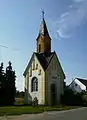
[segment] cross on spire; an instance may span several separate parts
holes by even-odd
[[[43,9],[42,13],[42,17],[44,20],[44,14],[45,14]]]

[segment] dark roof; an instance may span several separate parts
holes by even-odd
[[[87,86],[87,80],[85,79],[79,78],[75,78],[77,79],[86,86]]]
[[[44,70],[46,70],[52,58],[55,53],[56,52],[52,52],[50,53],[35,53],[35,54],[37,57]]]

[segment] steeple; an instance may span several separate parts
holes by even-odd
[[[42,22],[40,28],[39,34],[37,38],[37,51],[38,53],[51,52],[51,39],[49,35],[45,21],[44,16],[44,11],[42,11]]]
[[[45,36],[47,33],[48,35],[48,32],[46,24],[44,18],[44,11],[42,11],[42,22],[40,28],[40,33],[39,31],[40,36],[41,34]]]

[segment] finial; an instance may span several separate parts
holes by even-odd
[[[42,13],[42,17],[44,20],[44,14],[45,14],[43,9]]]

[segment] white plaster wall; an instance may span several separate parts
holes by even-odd
[[[38,75],[38,70],[33,70],[32,75],[32,77],[29,77],[29,93],[32,98],[33,101],[34,97],[37,97],[38,99],[38,104],[42,104],[42,75]],[[31,81],[33,77],[36,77],[38,80],[38,91],[34,92],[31,92]]]
[[[61,71],[59,66],[57,65],[59,65],[57,60],[56,56],[54,56],[51,61],[51,63],[50,63],[48,68],[46,72],[46,80],[48,80],[48,103],[50,106],[51,102],[51,84],[54,83],[55,83],[57,90],[57,95],[56,93],[57,100],[57,104],[61,103],[60,102],[60,94],[62,93],[63,89],[63,81],[64,81],[61,74],[63,74],[59,71]]]
[[[32,74],[31,78],[29,75],[28,80],[26,78],[27,83],[24,85],[27,86],[28,89],[26,90],[28,91],[26,99],[27,103],[30,104],[30,103],[33,99],[35,97],[39,98],[38,99],[38,104],[44,104],[43,100],[45,96],[44,94],[46,93],[44,91],[43,93],[43,88],[44,90],[45,91],[47,88],[48,102],[49,106],[51,103],[51,84],[54,83],[56,84],[57,90],[57,100],[59,104],[60,100],[60,94],[62,93],[63,89],[63,84],[64,78],[63,80],[63,75],[60,69],[56,56],[54,56],[51,61],[44,75],[44,71],[41,66],[36,57],[34,57],[35,61],[35,65],[38,64],[38,69],[36,70],[37,69],[33,70],[32,68]],[[38,91],[36,92],[31,92],[31,81],[33,77],[37,77],[38,81]],[[47,83],[48,86],[47,87],[46,89],[44,85],[44,87],[42,85],[43,81],[42,83],[43,80],[45,81],[43,82],[47,81],[48,85]],[[41,69],[41,75],[38,75],[38,70]],[[30,69],[31,68],[29,68],[28,73]],[[44,80],[44,78],[46,78],[46,80]],[[33,63],[33,60],[32,61]],[[44,76],[45,75],[47,76]]]
[[[69,88],[73,90],[75,92],[82,92],[83,90],[86,91],[86,86],[83,84],[77,79],[76,79],[70,84]],[[77,84],[77,85],[76,86],[76,84]]]
[[[29,80],[28,84],[29,82],[28,87],[28,103],[29,103],[35,98],[33,97],[37,97],[38,101],[38,104],[42,104],[42,80],[43,74],[43,70],[41,66],[36,57],[35,55],[34,57],[35,63],[35,67],[37,63],[38,65],[38,69],[35,68],[34,71],[32,68],[32,76],[30,77],[29,75],[28,82]],[[36,77],[38,80],[38,91],[34,92],[31,92],[31,81],[33,77]],[[42,74],[38,75],[40,69],[41,69],[41,73]],[[32,59],[32,63],[31,66],[33,64],[33,60]],[[30,71],[30,68],[29,69]]]

